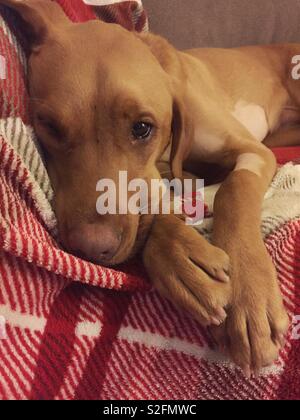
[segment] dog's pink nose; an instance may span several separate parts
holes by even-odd
[[[83,224],[69,232],[67,240],[69,251],[72,253],[90,261],[100,264],[108,264],[110,261],[116,254],[120,246],[121,240],[121,234],[118,234],[114,229],[107,225],[87,224]]]

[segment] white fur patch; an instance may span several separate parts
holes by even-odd
[[[209,133],[201,129],[195,129],[195,139],[194,144],[192,150],[192,155],[199,157],[207,157],[219,152],[223,148],[225,143],[223,139],[215,135]]]
[[[269,127],[266,114],[264,109],[260,106],[252,103],[249,103],[243,100],[241,100],[236,103],[235,108],[232,114],[258,141],[262,142],[266,137],[269,131]]]
[[[259,176],[263,175],[262,174],[262,170],[265,164],[265,162],[263,158],[257,154],[253,153],[244,153],[239,156],[237,160],[236,166],[234,170],[235,171],[243,170],[247,170]]]

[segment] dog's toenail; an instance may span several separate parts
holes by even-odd
[[[217,308],[216,312],[218,316],[218,318],[222,320],[223,323],[224,321],[227,317],[227,314],[223,308],[219,307],[220,308]]]
[[[246,377],[246,378],[251,379],[252,374],[251,370],[249,366],[245,366],[247,367],[242,368],[243,372]]]
[[[211,320],[212,325],[219,326],[221,325],[222,321],[221,322],[218,318],[212,317]]]
[[[230,278],[228,274],[223,270],[217,270],[216,275],[217,278],[221,281],[225,283],[226,283],[230,282]]]

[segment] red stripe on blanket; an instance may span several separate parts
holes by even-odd
[[[103,384],[105,380],[108,367],[108,363],[111,356],[112,347],[116,339],[130,302],[131,296],[126,294],[117,297],[113,294],[106,292],[103,305],[102,331],[90,356],[82,379],[76,390],[75,399],[98,399],[102,391]]]
[[[42,339],[42,343],[40,347],[35,374],[35,378],[32,385],[32,392],[29,399],[53,400],[58,393],[64,381],[69,363],[74,349],[74,344],[76,336],[75,329],[78,321],[78,317],[81,300],[81,286],[69,285],[73,292],[71,296],[69,292],[68,287],[62,291],[52,306],[44,333]],[[40,386],[41,381],[46,384],[46,388]],[[74,293],[75,289],[79,293]]]
[[[97,18],[91,6],[89,6],[83,3],[82,0],[52,0],[60,4],[63,9],[68,17],[74,22],[84,22],[90,20],[96,19]]]

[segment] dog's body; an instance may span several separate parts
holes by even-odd
[[[56,5],[47,1],[24,1],[2,0],[0,2],[14,8],[27,23],[31,37],[30,82],[35,127],[45,149],[48,168],[56,195],[55,205],[60,227],[61,240],[67,248],[99,263],[117,264],[136,252],[137,244],[146,242],[143,250],[144,261],[150,277],[160,292],[193,314],[202,324],[211,326],[218,343],[247,374],[271,363],[276,359],[288,324],[274,268],[265,248],[260,231],[260,217],[262,200],[276,169],[275,157],[266,146],[293,145],[300,137],[300,83],[293,79],[292,58],[300,52],[300,45],[286,45],[267,47],[250,47],[231,50],[208,49],[178,52],[163,39],[153,35],[133,35],[118,27],[97,22],[75,25],[69,23]],[[215,164],[230,171],[215,199],[213,246],[175,216],[138,217],[128,216],[100,217],[95,214],[96,184],[101,177],[115,178],[118,170],[128,170],[130,178],[139,177],[148,180],[159,177],[158,166],[160,161],[170,163],[174,177],[182,177],[184,169],[202,177],[206,164]],[[141,143],[130,137],[136,122],[144,122],[152,133]],[[101,57],[95,57],[96,45],[103,47]],[[227,277],[230,257],[230,283]],[[83,119],[78,120],[78,112],[82,113]]]

